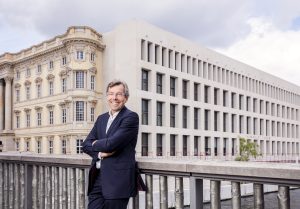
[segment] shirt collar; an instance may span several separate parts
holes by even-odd
[[[112,115],[111,110],[109,110],[109,113],[108,111],[110,118],[114,119],[118,114],[120,111],[116,112],[113,114]]]

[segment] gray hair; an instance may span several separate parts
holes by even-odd
[[[113,86],[123,85],[124,89],[124,91],[125,97],[129,97],[129,90],[128,86],[126,82],[120,80],[114,79],[114,80],[110,82],[107,86],[106,91],[107,94],[109,90],[109,88],[115,87]]]

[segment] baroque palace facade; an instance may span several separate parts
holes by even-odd
[[[137,156],[233,156],[238,154],[240,136],[257,143],[261,153],[265,156],[299,155],[300,149],[299,127],[300,87],[264,72],[193,43],[183,38],[141,21],[131,21],[120,25],[110,32],[101,34],[88,27],[71,27],[64,34],[14,54],[6,53],[0,56],[0,139],[3,151],[9,150],[28,151],[40,153],[67,154],[81,153],[81,144],[92,127],[97,116],[106,110],[105,88],[108,82],[116,78],[124,80],[129,84],[130,96],[127,106],[140,114],[140,129],[137,150]]]

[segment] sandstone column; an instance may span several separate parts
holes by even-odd
[[[5,80],[6,85],[5,90],[5,129],[6,131],[10,131],[11,130],[12,114],[12,103],[11,99],[12,99],[11,95],[12,91],[11,92],[12,87],[11,83],[13,78],[11,77],[6,77]]]

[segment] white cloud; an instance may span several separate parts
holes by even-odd
[[[222,48],[216,49],[220,52],[226,55],[264,71],[291,82],[299,86],[300,82],[300,55],[299,51],[300,47],[300,31],[289,30],[283,31],[279,30],[272,22],[263,18],[251,18],[248,22],[251,28],[251,32],[245,38],[240,40],[229,47],[221,49]]]

